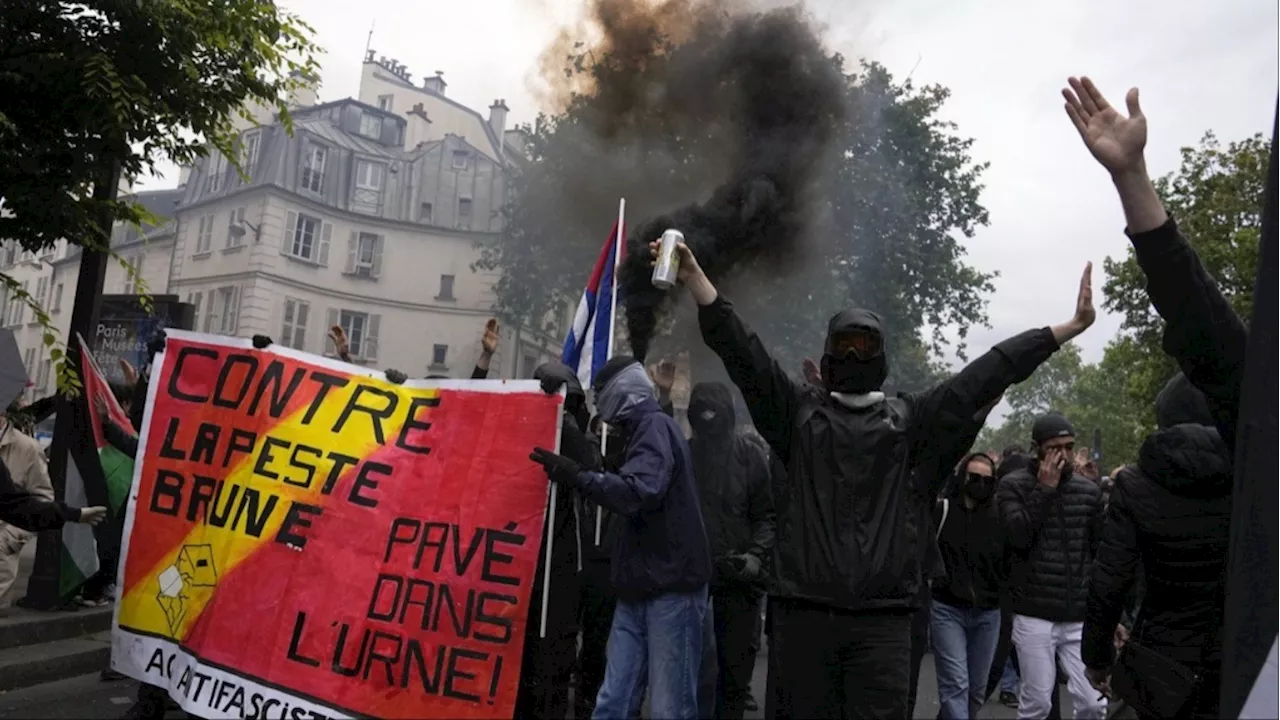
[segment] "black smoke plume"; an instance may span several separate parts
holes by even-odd
[[[599,112],[591,120],[602,136],[625,136],[641,114],[659,113],[669,133],[706,132],[717,151],[697,153],[703,167],[688,168],[690,175],[710,175],[702,187],[711,190],[709,198],[630,225],[627,255],[620,273],[620,289],[633,356],[645,358],[660,319],[670,307],[670,295],[652,287],[648,244],[669,227],[680,230],[706,273],[715,281],[746,265],[764,265],[781,274],[802,260],[816,210],[816,185],[828,160],[828,146],[844,116],[846,80],[799,7],[768,11],[726,10],[723,3],[705,6],[676,0],[654,5],[642,1],[599,0],[591,7],[595,22],[605,37],[596,45],[617,68],[636,70],[597,74],[592,92]]]

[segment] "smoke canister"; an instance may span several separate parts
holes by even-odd
[[[676,251],[678,244],[684,241],[684,234],[674,229],[668,229],[662,234],[651,281],[654,286],[662,290],[668,290],[675,286],[677,280],[679,265],[679,258]]]

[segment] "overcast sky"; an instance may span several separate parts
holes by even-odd
[[[1062,321],[1071,313],[1080,270],[1089,259],[1095,263],[1095,291],[1100,304],[1103,257],[1124,253],[1123,216],[1104,172],[1093,162],[1063,112],[1059,91],[1070,74],[1089,74],[1113,102],[1122,106],[1126,88],[1138,85],[1150,126],[1148,160],[1153,176],[1176,169],[1179,147],[1194,144],[1210,128],[1224,141],[1270,131],[1277,92],[1277,5],[1275,0],[1073,0],[1053,3],[1018,0],[869,0],[811,0],[806,5],[823,27],[829,46],[849,56],[880,60],[898,77],[911,73],[916,82],[943,84],[953,91],[943,115],[959,125],[958,133],[975,139],[974,159],[991,163],[982,197],[992,222],[966,244],[972,264],[1002,273],[988,307],[992,328],[971,334],[971,347],[982,348],[1028,327]],[[372,49],[406,65],[416,79],[443,70],[449,95],[483,112],[495,98],[506,98],[514,122],[532,121],[537,112],[537,58],[557,27],[572,22],[582,3],[571,0],[481,0],[469,2],[406,0],[288,0],[283,4],[310,22],[323,49],[321,100],[332,100],[357,94],[363,53],[373,27]],[[1079,342],[1087,360],[1096,360],[1118,326],[1118,319],[1104,316]],[[150,188],[176,184],[176,171],[144,184]]]

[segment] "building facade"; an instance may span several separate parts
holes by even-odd
[[[495,102],[487,118],[445,97],[442,77],[430,78],[430,87],[413,87],[404,68],[368,57],[359,97],[292,108],[293,133],[276,120],[242,130],[237,144],[242,172],[216,153],[183,170],[180,188],[135,195],[165,222],[155,229],[114,228],[112,247],[136,272],[110,264],[104,293],[146,292],[175,295],[194,307],[197,330],[235,336],[268,335],[281,344],[316,354],[334,355],[327,329],[336,324],[345,329],[354,361],[380,368],[395,368],[412,377],[435,374],[467,378],[479,354],[484,322],[493,315],[495,274],[473,269],[484,243],[496,241],[502,226],[507,164],[518,158],[521,135],[505,129],[506,103]],[[62,245],[39,258],[7,249],[0,266],[46,308],[65,340],[78,270],[78,248]],[[490,377],[530,377],[535,365],[557,356],[567,317],[551,335],[529,328],[505,328]],[[51,360],[28,308],[6,294],[4,324],[14,329],[37,397],[51,392],[56,382],[44,365]]]

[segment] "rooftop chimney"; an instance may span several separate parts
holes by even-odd
[[[489,107],[490,112],[488,122],[499,141],[499,152],[501,152],[501,146],[502,140],[506,127],[507,118],[509,111],[504,99],[498,99]]]
[[[368,63],[374,62],[375,56],[375,52],[372,48],[366,51],[365,62]]]
[[[445,95],[445,89],[447,85],[443,77],[443,71],[436,70],[434,77],[425,78],[423,82],[424,89],[441,95]]]
[[[405,148],[411,150],[427,140],[429,136],[431,122],[425,110],[422,102],[416,104],[406,113],[408,121],[405,134]]]

